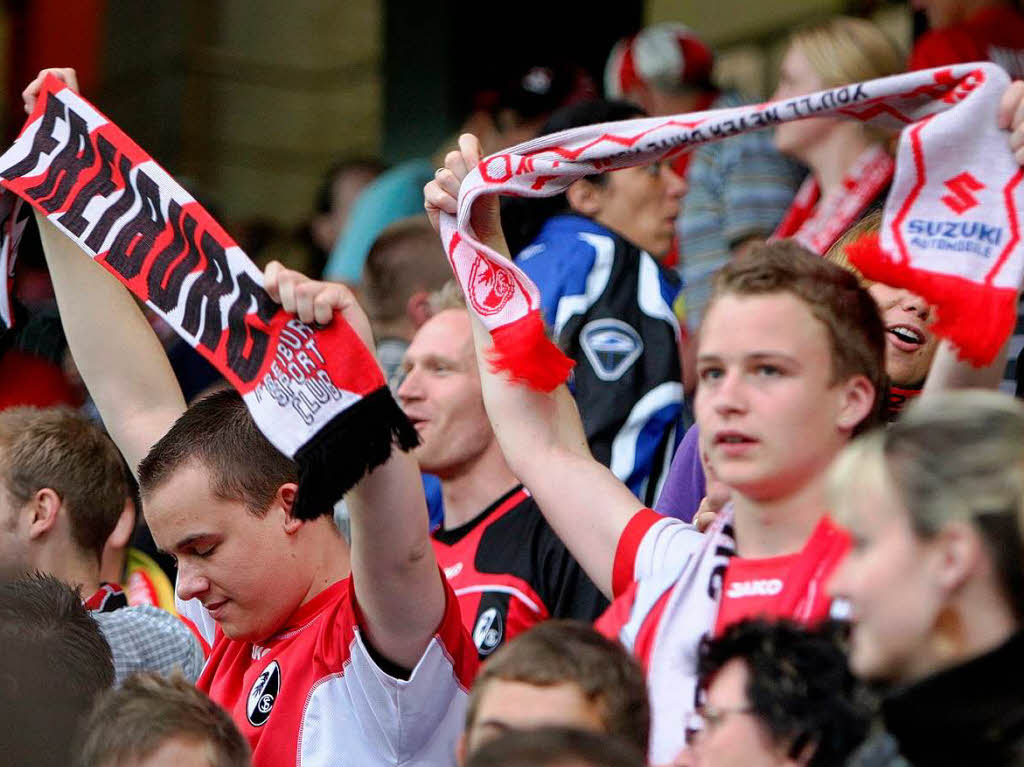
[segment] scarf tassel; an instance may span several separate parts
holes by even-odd
[[[522,383],[536,391],[549,392],[565,382],[575,362],[569,358],[548,338],[540,311],[535,308],[516,321],[491,330],[493,345],[489,358],[493,372],[506,372],[512,381]]]
[[[419,444],[418,434],[385,385],[372,392],[337,415],[296,452],[295,459],[299,468],[299,486],[292,512],[299,519],[310,520],[329,513],[335,502],[370,472],[388,460],[395,445],[407,452]]]
[[[948,340],[956,347],[959,356],[979,368],[992,362],[1013,330],[1016,320],[1017,291],[1009,288],[998,288],[961,277],[919,270],[895,262],[882,248],[878,234],[868,234],[846,247],[849,259],[867,278],[893,287],[909,289],[934,307],[940,307],[930,328],[935,335]]]

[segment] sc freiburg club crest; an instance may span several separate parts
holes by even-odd
[[[246,709],[248,722],[255,727],[259,727],[266,723],[281,689],[281,674],[280,667],[277,661],[273,661],[261,672],[249,692]]]

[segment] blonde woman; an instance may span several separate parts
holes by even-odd
[[[912,405],[900,420],[855,442],[845,450],[832,469],[830,492],[834,515],[850,530],[855,544],[828,585],[833,597],[847,600],[852,628],[850,657],[852,670],[863,678],[889,684],[891,692],[883,702],[883,719],[903,756],[913,764],[1024,764],[1024,638],[1020,624],[1024,603],[1024,569],[1019,516],[1024,498],[1024,405],[1006,395],[980,391],[937,394]]]
[[[834,117],[823,117],[785,123],[776,128],[775,144],[779,151],[806,165],[810,171],[774,236],[794,238],[814,252],[824,254],[846,230],[866,212],[882,203],[892,180],[894,162],[887,146],[887,137],[868,129],[858,122]],[[896,74],[903,70],[904,55],[874,23],[862,19],[835,17],[828,21],[795,33],[783,58],[778,86],[772,99],[787,99],[854,82]]]

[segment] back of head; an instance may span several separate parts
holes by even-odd
[[[832,379],[835,384],[856,375],[864,375],[875,388],[874,410],[858,426],[854,433],[860,433],[881,422],[888,380],[884,364],[885,330],[874,299],[860,284],[853,273],[831,263],[790,240],[779,240],[755,245],[729,263],[715,275],[709,312],[717,299],[725,295],[752,296],[771,294],[789,294],[802,301],[826,329],[832,360]]]
[[[136,765],[153,756],[164,744],[173,739],[204,746],[209,761],[202,767],[247,767],[251,764],[248,744],[227,713],[219,706],[179,675],[170,679],[154,674],[139,674],[129,678],[119,689],[109,691],[100,698],[81,730],[78,761],[79,767],[119,767],[123,765]]]
[[[579,688],[585,699],[598,705],[606,733],[633,744],[646,753],[650,723],[650,712],[643,670],[619,643],[605,638],[590,626],[576,621],[550,620],[537,625],[500,648],[481,670],[471,692],[467,713],[467,733],[472,727],[482,698],[492,680],[512,681],[542,687],[571,683]]]
[[[1009,395],[979,390],[937,393],[914,403],[896,422],[853,443],[838,460],[832,472],[831,488],[840,520],[844,513],[843,497],[854,490],[855,477],[867,470],[867,460],[884,469],[909,515],[912,528],[920,538],[930,539],[951,522],[968,522],[979,529],[987,545],[1006,600],[1016,614],[1019,623],[1024,617],[1024,560],[1021,537],[1024,502],[1024,404]]]
[[[631,91],[643,86],[651,87],[666,91],[695,90],[712,90],[711,80],[714,58],[712,51],[688,26],[674,22],[665,22],[647,27],[634,36],[620,40],[612,49],[605,67],[605,92],[607,97],[617,99],[628,98]]]
[[[701,690],[706,692],[718,672],[732,660],[741,660],[747,671],[746,697],[753,713],[778,745],[785,747],[793,759],[811,753],[807,764],[813,767],[841,766],[867,735],[870,717],[863,693],[848,667],[845,651],[840,643],[842,626],[829,622],[814,630],[790,622],[754,619],[731,626],[723,635],[702,642],[698,664]]]
[[[385,229],[378,237],[371,248],[364,266],[362,281],[366,310],[376,333],[381,325],[400,321],[405,317],[410,298],[416,293],[422,292],[426,294],[440,289],[451,276],[451,270],[439,238],[424,215],[418,215],[396,222]]]
[[[120,453],[101,427],[69,409],[17,407],[0,412],[0,493],[5,487],[10,501],[17,507],[27,503],[39,489],[50,488],[60,496],[69,516],[71,533],[77,547],[95,556],[98,563],[106,542],[116,525],[129,493],[128,477]]]
[[[646,764],[643,755],[632,746],[617,738],[588,731],[560,728],[542,728],[528,732],[511,731],[483,745],[469,757],[464,767],[642,767]]]
[[[294,462],[275,448],[257,427],[240,395],[234,389],[223,389],[194,402],[163,437],[154,445],[139,466],[140,489],[144,498],[166,482],[178,471],[195,461],[208,472],[213,494],[223,499],[243,501],[250,512],[258,516],[265,512],[281,485],[298,482],[298,469]],[[323,513],[330,514],[332,510],[326,507]]]
[[[6,763],[65,767],[71,760],[71,746],[76,729],[91,707],[97,695],[114,683],[114,671],[110,648],[96,623],[85,609],[77,592],[51,576],[38,575],[0,585],[0,710],[4,725],[0,730],[0,751]]]
[[[868,20],[844,16],[836,16],[826,21],[800,29],[793,34],[790,44],[799,49],[822,80],[825,89],[861,81],[899,74],[905,70],[905,55],[878,25]]]

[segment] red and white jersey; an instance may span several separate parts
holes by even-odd
[[[399,765],[420,766],[453,765],[456,741],[463,728],[467,693],[477,667],[477,654],[462,625],[456,598],[447,587],[444,619],[407,681],[395,678],[382,671],[369,654],[360,632],[361,617],[350,577],[336,583],[299,608],[275,636],[259,644],[228,639],[218,629],[215,644],[197,686],[227,710],[251,745],[254,767]]]
[[[824,516],[799,554],[763,560],[736,559],[730,511],[722,513],[705,536],[690,524],[643,509],[627,525],[618,544],[613,571],[614,603],[595,626],[607,636],[618,639],[640,660],[647,676],[653,715],[649,759],[653,764],[670,763],[684,747],[684,719],[697,705],[697,649],[702,638],[735,622],[761,614],[814,622],[828,615],[830,600],[823,585],[849,547],[848,535]]]

